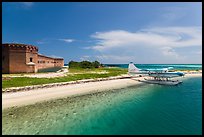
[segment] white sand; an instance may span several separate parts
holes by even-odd
[[[35,102],[48,101],[46,100],[61,98],[71,96],[76,96],[84,94],[90,94],[88,93],[98,92],[106,90],[123,88],[129,86],[137,85],[142,83],[132,79],[116,79],[118,80],[113,80],[103,81],[93,82],[78,84],[69,85],[57,87],[50,88],[44,89],[39,89],[27,91],[18,92],[10,93],[3,93],[2,96],[2,109],[3,109],[15,106],[20,106],[32,104],[37,103]],[[197,74],[187,74],[186,73],[185,78],[192,77],[202,76],[202,72]],[[142,79],[145,77],[141,77],[139,78],[134,78],[137,79]]]
[[[39,89],[27,91],[18,92],[8,93],[3,93],[2,96],[2,109],[15,106],[21,106],[30,104],[34,104],[34,103],[48,100],[53,99],[61,98],[71,96],[73,96],[91,93],[96,92],[105,91],[103,90],[117,89],[125,87],[134,85],[141,84],[140,82],[134,80],[128,79],[118,79],[116,80],[110,80],[106,81],[92,82],[80,84],[76,84],[63,86],[50,88],[44,89]]]
[[[44,73],[37,73],[24,75],[24,77],[29,77],[44,78],[48,78],[61,77],[66,76],[66,75],[68,71],[68,69],[66,68],[64,68],[56,72]]]
[[[186,73],[184,77],[200,77],[201,76],[202,78],[202,73],[187,73],[187,75]]]

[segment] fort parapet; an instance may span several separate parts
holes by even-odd
[[[64,59],[62,58],[54,58],[39,54],[38,53],[38,47],[31,45],[22,44],[10,43],[5,43],[7,44],[2,44],[2,73],[34,73],[41,69],[57,67],[63,67],[64,65]]]

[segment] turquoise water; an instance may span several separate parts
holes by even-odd
[[[181,85],[175,86],[167,86],[147,84],[109,91],[76,97],[60,99],[23,107],[7,109],[2,111],[2,130],[3,134],[78,134],[86,135],[99,134],[126,134],[147,135],[151,134],[156,135],[163,135],[167,134],[174,135],[202,135],[202,77],[195,77],[193,78],[182,78],[183,82]]]
[[[173,69],[180,70],[201,70],[202,68],[202,64],[135,64],[136,66],[137,67],[141,69],[149,69],[164,68],[173,67]],[[128,64],[103,64],[107,67],[117,67],[124,68],[128,68]],[[65,64],[63,65],[68,66],[68,64]]]
[[[164,68],[173,67],[173,69],[180,70],[201,70],[202,68],[202,64],[135,64],[135,66],[141,69],[151,69],[160,68]],[[105,64],[105,66],[111,66],[123,68],[128,68],[128,64]]]

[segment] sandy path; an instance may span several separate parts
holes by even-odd
[[[2,109],[8,108],[9,107],[26,105],[30,104],[34,104],[34,103],[47,100],[59,98],[76,95],[80,95],[89,93],[98,92],[105,90],[113,89],[117,89],[125,87],[139,84],[140,82],[134,80],[128,79],[116,79],[118,80],[114,80],[104,81],[94,82],[79,84],[68,85],[59,87],[55,87],[46,89],[39,89],[21,92],[7,93],[3,93],[2,96]]]
[[[61,69],[61,70],[57,72],[45,73],[37,73],[30,75],[24,75],[25,77],[29,77],[44,78],[48,78],[61,77],[66,76],[66,75],[68,71],[68,70],[66,67],[65,69]]]

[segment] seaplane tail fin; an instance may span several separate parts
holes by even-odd
[[[128,72],[130,73],[139,72],[139,69],[132,63],[134,62],[130,62],[128,68]]]

